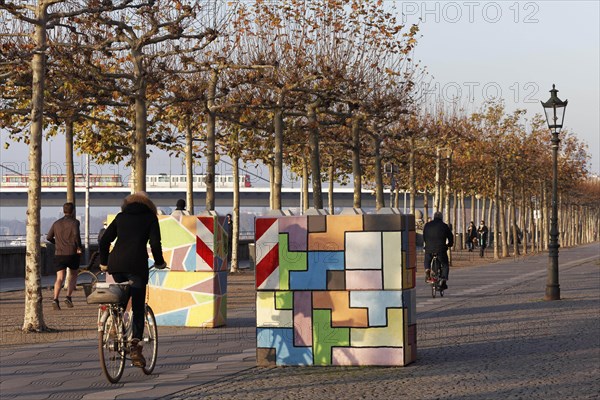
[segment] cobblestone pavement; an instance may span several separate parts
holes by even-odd
[[[406,398],[417,399],[598,399],[600,391],[600,269],[597,244],[590,253],[597,255],[583,263],[575,261],[561,266],[562,301],[548,302],[541,300],[545,283],[545,261],[526,264],[529,270],[524,277],[498,278],[502,274],[496,266],[477,269],[475,273],[494,278],[484,285],[462,290],[453,295],[449,292],[444,299],[420,301],[436,305],[418,315],[418,361],[405,368],[337,368],[307,367],[253,368],[236,375],[167,398],[172,399],[313,399],[317,398],[374,399]],[[505,265],[505,269],[515,270],[514,265]]]
[[[230,277],[231,299],[227,327],[215,329],[159,327],[160,344],[158,364],[153,375],[145,376],[138,369],[128,366],[120,384],[110,385],[100,373],[94,332],[84,331],[82,337],[58,338],[60,331],[44,344],[2,345],[0,349],[0,399],[123,399],[146,398],[176,399],[311,399],[315,398],[372,399],[404,398],[419,399],[597,399],[600,391],[600,247],[596,244],[573,249],[560,249],[560,284],[562,301],[543,302],[548,257],[542,255],[520,259],[510,259],[488,265],[452,270],[446,297],[432,299],[428,287],[419,279],[417,288],[418,362],[403,368],[363,367],[359,368],[311,367],[255,368],[255,327],[253,278],[251,273]]]

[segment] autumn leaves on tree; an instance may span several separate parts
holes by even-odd
[[[39,280],[39,207],[42,138],[64,133],[67,139],[66,157],[69,182],[67,200],[74,199],[73,152],[88,153],[97,163],[115,163],[126,159],[132,170],[131,190],[145,190],[146,160],[153,146],[185,158],[188,178],[188,207],[193,209],[192,174],[201,159],[206,160],[206,209],[214,210],[214,169],[220,155],[230,156],[236,175],[239,163],[259,161],[270,167],[271,209],[280,210],[284,171],[291,171],[302,179],[304,207],[324,208],[321,182],[329,182],[328,208],[333,212],[333,184],[353,184],[355,207],[361,207],[362,188],[373,188],[377,209],[398,204],[399,187],[410,191],[410,211],[414,213],[417,194],[434,193],[433,209],[444,210],[446,219],[463,228],[467,217],[457,218],[456,206],[468,196],[482,196],[496,206],[497,257],[508,255],[509,236],[517,237],[518,231],[548,230],[531,216],[535,209],[548,209],[532,203],[547,199],[549,154],[547,133],[539,116],[527,117],[521,109],[508,114],[502,101],[483,105],[481,109],[469,114],[457,103],[443,104],[423,96],[422,86],[430,80],[426,70],[412,55],[419,36],[419,25],[402,25],[394,3],[377,0],[295,0],[239,2],[178,0],[1,0],[0,9],[0,128],[9,130],[12,140],[30,143],[30,188],[28,210],[28,305],[33,307],[22,329],[44,331]],[[582,238],[574,220],[585,213],[591,226],[598,221],[598,197],[588,196],[586,147],[568,132],[562,142],[560,169],[561,204],[565,213],[565,231]],[[395,180],[395,201],[385,202],[384,191]],[[239,208],[239,187],[234,187],[234,220]],[[308,184],[312,184],[312,202],[308,196]],[[238,228],[234,222],[234,241]]]

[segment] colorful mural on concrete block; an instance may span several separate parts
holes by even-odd
[[[170,269],[151,272],[149,287],[149,303],[154,311],[159,326],[216,327],[226,325],[227,291],[227,235],[222,225],[222,218],[214,214],[195,216],[159,216],[159,222],[164,258]],[[149,265],[155,263],[150,257]],[[115,217],[109,216],[110,222]]]
[[[376,215],[325,215],[261,217],[256,219],[257,363],[261,366],[288,365],[357,365],[404,366],[416,360],[416,321],[415,280],[416,255],[414,217],[396,214]]]
[[[161,270],[152,272],[149,280],[148,303],[153,308],[158,326],[216,327],[226,325],[227,305],[227,272],[193,272]]]

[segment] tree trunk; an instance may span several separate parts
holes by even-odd
[[[548,216],[547,197],[546,193],[545,182],[541,181],[541,205],[540,209],[541,219],[540,223],[541,231],[541,244],[543,250],[548,250],[548,241],[549,235]]]
[[[74,132],[73,134],[74,123],[72,119],[68,118],[65,122],[65,147],[66,181],[67,187],[66,198],[66,202],[70,202],[76,205],[75,184],[74,157],[74,148],[73,144]],[[67,289],[72,275],[74,272],[70,268],[66,268],[66,277],[64,281],[64,289]],[[85,261],[87,262],[89,251],[89,245],[86,243],[85,255],[86,253]],[[86,224],[88,224],[87,215],[86,216]]]
[[[382,160],[380,149],[381,142],[378,138],[374,136],[373,138],[374,144],[374,149],[375,163],[374,167],[376,188],[376,210],[378,210],[385,207],[385,202],[383,190],[383,187]]]
[[[410,192],[410,204],[409,206],[410,210],[410,214],[415,215],[416,209],[417,183],[417,178],[415,175],[415,138],[412,136],[408,138],[408,145],[409,149],[408,158],[408,189]]]
[[[433,212],[439,211],[441,205],[440,201],[441,201],[440,197],[441,193],[440,180],[440,167],[441,151],[439,147],[436,147],[435,173],[434,199]]]
[[[446,170],[445,179],[444,202],[444,219],[448,222],[450,222],[450,204],[451,182],[451,173],[452,151],[448,148],[446,156]],[[456,224],[455,220],[453,224]]]
[[[566,240],[566,234],[565,232],[568,225],[568,207],[564,207],[562,200],[562,194],[559,193],[557,201],[558,221],[557,219],[558,235],[559,233],[558,239],[561,246],[568,246],[568,242]]]
[[[514,186],[512,188],[512,200],[510,204],[511,209],[512,221],[513,243],[514,246],[513,253],[514,256],[519,256],[520,254],[519,247],[518,228],[516,212],[516,200]]]
[[[460,248],[461,249],[465,248],[463,247],[466,242],[467,236],[467,229],[468,225],[467,218],[466,207],[465,196],[465,192],[461,190],[460,200],[461,198],[461,204],[462,228],[461,232],[463,233],[462,242]]]
[[[190,215],[194,215],[194,204],[193,195],[194,191],[193,184],[193,135],[191,127],[188,120],[186,128],[186,145],[185,149],[186,169],[186,208]]]
[[[214,112],[216,89],[219,71],[214,69],[211,71],[208,88],[207,99],[207,125],[206,151],[205,155],[207,159],[206,182],[206,210],[211,211],[215,209],[215,178],[216,148],[216,116]]]
[[[273,119],[274,131],[274,151],[273,158],[274,170],[272,191],[272,197],[273,203],[271,208],[275,210],[281,210],[281,195],[282,185],[283,163],[283,113],[282,108],[283,99],[281,94],[278,100],[278,104],[275,110]]]
[[[423,219],[425,223],[428,222],[429,218],[429,205],[428,192],[427,187],[424,188],[423,201],[423,206],[424,210],[423,215]]]
[[[455,239],[460,238],[457,234],[459,231],[457,213],[457,209],[458,203],[457,194],[458,193],[454,192],[453,201],[452,205],[448,204],[448,208],[452,207],[452,221],[451,226]],[[449,248],[449,258],[450,264],[452,261],[453,248]],[[462,240],[458,240],[461,242],[457,247],[462,250]],[[457,246],[456,239],[454,245]]]
[[[307,110],[307,114],[309,129],[309,141],[311,153],[310,159],[312,179],[313,195],[313,206],[317,209],[323,209],[323,203],[321,182],[320,175],[320,166],[319,131],[317,117],[317,111],[318,101],[308,105]]]
[[[409,139],[409,180],[410,202],[410,214],[415,215],[416,209],[416,185],[415,166],[415,162],[414,158],[415,154],[415,150],[414,137],[410,136]]]
[[[537,244],[539,239],[538,236],[538,225],[535,218],[535,204],[530,197],[529,202],[530,211],[529,209],[529,223],[531,235],[531,252],[535,254],[537,250]]]
[[[498,161],[496,161],[495,166],[495,175],[494,198],[494,202],[496,206],[496,210],[495,214],[493,234],[494,240],[494,259],[500,259],[500,240],[500,236],[498,233],[500,226],[500,211],[499,213],[500,205],[500,166]],[[491,234],[488,236],[492,236]]]
[[[136,189],[135,185],[136,177],[135,179],[136,174],[135,157],[133,156],[132,155],[130,168],[131,172],[130,171],[129,187],[131,194],[135,193]],[[135,148],[135,143],[134,146]]]
[[[35,27],[34,41],[36,46],[31,63],[32,73],[32,103],[29,150],[29,165],[30,171],[29,176],[27,210],[25,274],[25,303],[24,320],[22,328],[23,332],[39,332],[48,330],[43,318],[41,278],[40,214],[41,210],[41,170],[44,96],[46,61],[46,45],[47,5],[45,1],[40,1],[36,10],[36,18],[38,23]]]
[[[274,184],[275,177],[274,179],[275,171],[274,165],[271,161],[271,163],[268,163],[269,179],[270,190],[269,193],[269,207],[271,210],[275,209],[274,206],[274,188],[275,182]]]
[[[359,115],[354,115],[352,121],[352,168],[354,184],[353,207],[360,209],[361,207],[362,177],[362,173],[360,159],[360,127],[361,121]]]
[[[486,220],[491,226],[493,223],[493,218],[492,220],[493,212],[493,202],[492,198],[488,198],[487,201],[488,205],[486,206],[488,207],[487,212],[487,216]],[[484,203],[483,201],[484,206],[484,210],[481,211],[485,212],[485,207],[486,199],[484,196]]]
[[[474,222],[477,227],[479,223],[479,221],[476,221],[476,208],[478,204],[477,200],[475,195],[471,195],[471,199],[470,216],[470,221]],[[479,210],[477,210],[477,213],[479,213]]]
[[[502,183],[502,179],[500,179],[500,188],[498,208],[500,216],[500,222],[501,244],[502,258],[509,257],[508,244],[508,234],[507,225],[506,206],[504,198],[505,197],[504,190]]]
[[[328,174],[329,183],[328,192],[328,200],[329,214],[332,215],[334,214],[334,160],[333,156],[330,156]]]
[[[480,213],[481,211],[481,219],[484,220],[487,224],[491,224],[491,220],[489,215],[486,215],[486,203],[487,199],[486,196],[482,196],[481,201],[481,208]]]
[[[144,69],[142,55],[139,50],[133,50],[135,75],[137,80],[137,92],[135,96],[135,146],[134,151],[135,165],[134,188],[135,192],[146,191],[147,152],[146,146],[147,138],[147,111],[146,98],[147,84],[146,73]]]
[[[74,135],[73,133],[74,123],[72,119],[67,119],[65,122],[65,147],[66,169],[66,178],[67,188],[66,201],[71,203],[76,204],[75,189],[75,182],[74,159],[74,152],[73,141]]]
[[[531,231],[527,228],[526,221],[526,217],[528,214],[528,204],[525,199],[525,188],[523,184],[521,187],[521,197],[520,195],[521,200],[520,204],[519,221],[519,225],[522,230],[522,244],[523,254],[526,255],[528,254],[528,233]]]
[[[233,181],[234,181],[233,192],[233,212],[232,219],[233,225],[231,231],[232,238],[231,241],[232,245],[230,250],[231,252],[231,272],[235,273],[239,272],[238,257],[239,231],[239,217],[240,199],[239,176],[239,157],[235,151],[232,157]]]
[[[309,178],[308,161],[304,157],[302,164],[302,188],[303,198],[302,205],[303,211],[308,210],[309,206]]]

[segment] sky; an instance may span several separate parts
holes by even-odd
[[[458,97],[470,112],[477,110],[487,99],[503,98],[508,112],[520,108],[527,108],[529,118],[544,111],[539,103],[548,99],[552,84],[556,84],[561,100],[568,99],[564,127],[588,144],[591,157],[590,172],[600,174],[600,103],[599,98],[600,78],[600,1],[386,1],[387,6],[394,5],[407,24],[420,21],[421,37],[415,51],[415,57],[423,63],[433,77],[432,84],[422,90],[449,104]],[[64,141],[61,136],[43,143],[43,171],[54,171],[64,165]],[[182,172],[182,159],[169,156],[155,148],[148,162],[148,174]],[[28,151],[27,146],[13,143],[7,151],[3,146],[0,151],[0,163],[26,174]],[[93,171],[109,173],[123,173],[124,166],[97,166]],[[78,156],[76,170],[82,172],[83,158]],[[0,132],[1,144],[8,140],[6,132]],[[251,166],[253,171],[264,175],[262,169]],[[548,151],[550,152],[550,134],[548,134]]]
[[[588,145],[591,158],[591,172],[600,173],[600,81],[600,1],[589,1],[521,1],[393,2],[403,12],[406,23],[416,23],[421,17],[420,30],[422,36],[416,48],[416,59],[421,60],[433,76],[433,85],[426,89],[434,97],[450,104],[457,97],[473,111],[477,110],[485,101],[499,97],[504,99],[507,112],[525,108],[530,119],[535,113],[544,114],[540,101],[549,100],[552,83],[559,90],[558,97],[562,100],[569,100],[563,126]],[[548,133],[548,147],[551,140]]]

